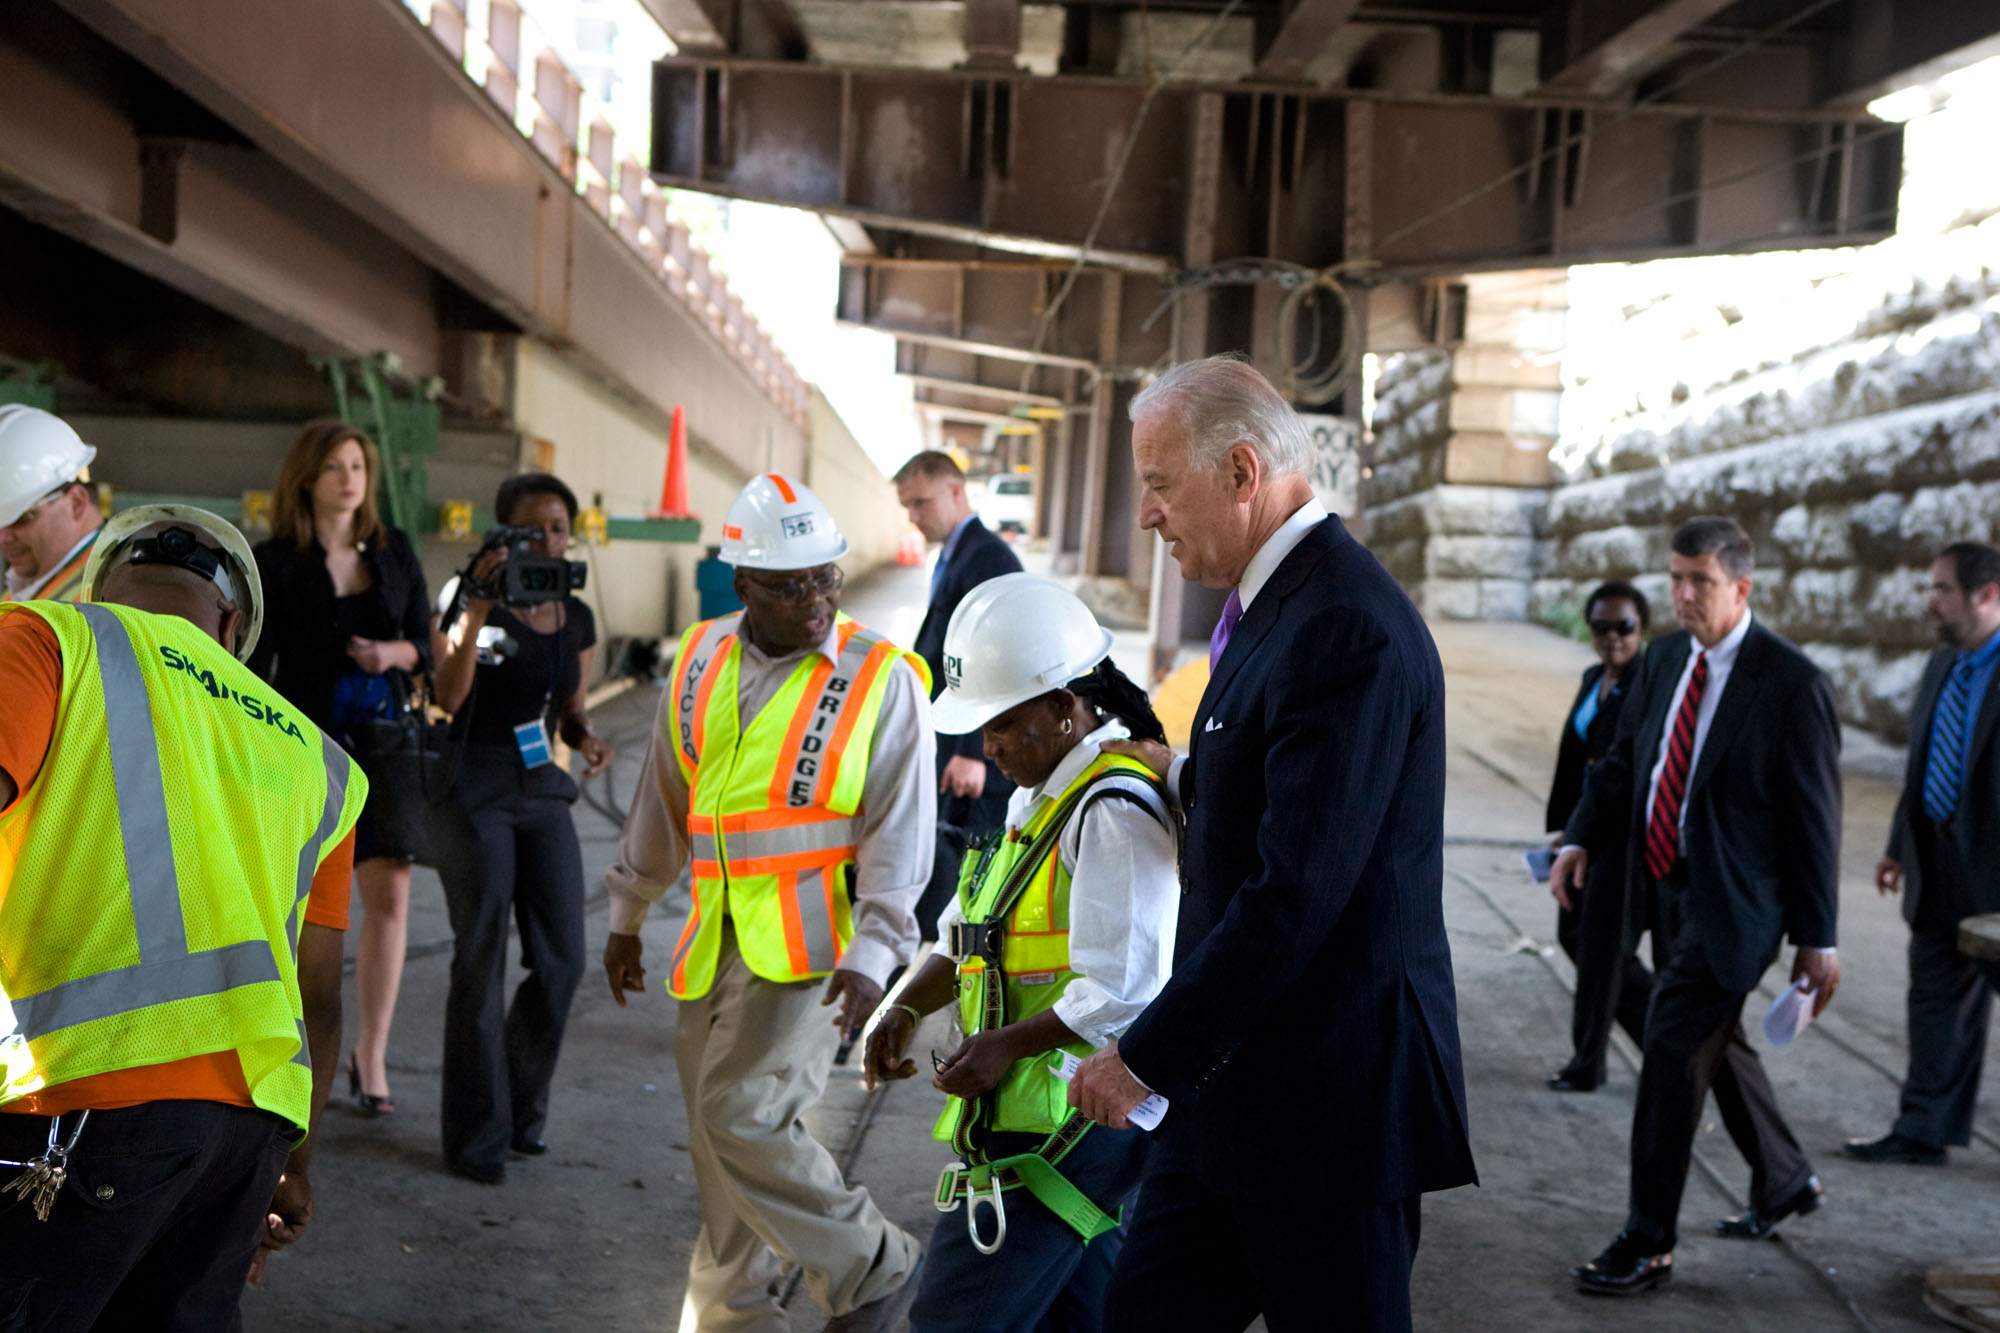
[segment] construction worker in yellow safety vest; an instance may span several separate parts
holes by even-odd
[[[72,602],[86,600],[84,574],[92,546],[104,519],[88,473],[96,448],[85,444],[74,429],[55,415],[24,404],[0,405],[0,557],[6,561],[3,602],[45,599]]]
[[[367,783],[338,747],[243,665],[261,627],[262,587],[246,542],[225,520],[190,506],[144,506],[107,524],[84,575],[89,605],[39,601],[0,605],[0,673],[9,701],[0,714],[0,1328],[210,1331],[235,1326],[245,1276],[304,1229],[312,1213],[309,1137],[338,1061],[342,957],[355,824]]]
[[[693,897],[664,964],[666,991],[678,1001],[674,1047],[703,1222],[691,1261],[681,1331],[789,1329],[776,1289],[784,1263],[800,1266],[808,1293],[834,1317],[827,1330],[887,1328],[904,1313],[921,1250],[916,1239],[887,1221],[865,1190],[848,1185],[832,1156],[807,1133],[800,1118],[823,1094],[839,1037],[852,1041],[918,943],[914,909],[932,869],[937,794],[927,669],[921,660],[838,612],[847,544],[822,501],[807,487],[776,472],[754,478],[730,506],[722,528],[721,558],[732,565],[742,612],[693,625],[682,636],[614,867],[607,875],[611,927],[603,958],[614,999],[645,989],[639,930],[650,906],[690,870]]]
[[[1149,1145],[1144,1130],[1099,1127],[1068,1106],[1063,1069],[1121,1034],[1163,987],[1170,972],[1179,902],[1176,823],[1157,781],[1142,763],[1101,748],[1131,738],[1165,742],[1147,696],[1109,660],[1112,639],[1075,595],[1052,581],[1022,572],[975,587],[954,613],[944,640],[946,688],[935,704],[935,725],[945,734],[981,728],[984,750],[1016,785],[1005,825],[967,850],[955,899],[940,917],[941,948],[879,1014],[868,1040],[865,1071],[870,1081],[910,1077],[918,1068],[905,1054],[924,1016],[955,1001],[962,1042],[934,1068],[933,1084],[951,1097],[934,1133],[958,1155],[942,1174],[935,1202],[940,1211],[909,1323],[913,1333],[1005,1333],[1049,1329],[1091,1333],[1101,1327],[1104,1288],[1124,1241],[1120,1210],[1138,1187]]]

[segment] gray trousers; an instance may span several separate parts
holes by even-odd
[[[801,1265],[807,1292],[827,1312],[842,1315],[899,1289],[922,1253],[917,1240],[887,1220],[864,1188],[848,1185],[832,1155],[808,1133],[801,1117],[824,1093],[837,1043],[830,1008],[820,1005],[825,980],[780,984],[754,976],[740,956],[731,922],[723,930],[715,979],[707,994],[679,1005],[674,1052],[687,1110],[689,1142],[703,1222],[691,1259],[681,1333],[745,1330],[782,1333],[791,1325],[774,1291],[785,1261]]]

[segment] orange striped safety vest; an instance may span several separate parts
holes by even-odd
[[[681,638],[667,701],[668,736],[688,786],[693,902],[668,968],[667,990],[679,1000],[706,994],[715,976],[725,911],[734,924],[738,948],[752,973],[774,982],[795,982],[823,976],[834,970],[852,938],[850,879],[857,856],[864,784],[872,741],[891,667],[899,657],[913,665],[928,690],[930,672],[923,661],[842,614],[836,618],[837,661],[816,652],[803,659],[774,697],[744,726],[737,699],[741,651],[737,614],[693,625]]]

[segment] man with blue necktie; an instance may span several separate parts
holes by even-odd
[[[930,665],[933,697],[945,689],[944,638],[953,612],[971,589],[992,578],[1021,571],[1022,565],[1008,543],[985,527],[969,506],[962,469],[949,455],[928,450],[911,457],[893,476],[899,499],[913,525],[942,548],[933,571],[927,612],[912,647]],[[915,912],[924,938],[934,938],[939,913],[955,892],[961,858],[970,842],[1003,824],[1013,786],[984,755],[981,735],[976,730],[968,735],[937,735],[937,762],[940,797],[934,872]]]
[[[1926,614],[1942,645],[1930,658],[1913,708],[1906,785],[1876,877],[1881,894],[1903,893],[1902,912],[1911,929],[1907,1009],[1910,1056],[1897,1119],[1887,1136],[1847,1142],[1845,1154],[1862,1161],[1944,1165],[1947,1147],[1968,1145],[1980,1078],[1993,991],[2000,986],[2000,966],[1967,958],[1956,947],[1957,924],[1968,915],[2000,911],[2000,862],[1993,835],[2000,827],[2000,745],[1993,739],[2000,717],[2000,550],[1970,542],[1950,546],[1932,565]]]

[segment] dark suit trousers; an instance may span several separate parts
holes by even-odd
[[[1617,858],[1592,866],[1581,901],[1574,908],[1558,910],[1558,941],[1577,968],[1572,1025],[1573,1054],[1562,1073],[1587,1087],[1602,1084],[1606,1075],[1606,1051],[1614,1022],[1625,1029],[1634,1042],[1643,1046],[1645,1021],[1654,986],[1654,974],[1637,956],[1635,922],[1649,919],[1651,912],[1629,913],[1623,892],[1624,866]],[[1653,932],[1656,965],[1664,955],[1657,931]]]
[[[1261,1313],[1271,1333],[1338,1328],[1348,1333],[1379,1330],[1406,1333],[1411,1327],[1409,1279],[1420,1236],[1420,1195],[1375,1205],[1346,1205],[1339,1197],[1304,1189],[1275,1201],[1219,1195],[1199,1183],[1184,1130],[1164,1132],[1139,1192],[1126,1243],[1106,1293],[1104,1333],[1237,1333]]]
[[[1712,1088],[1725,1128],[1751,1168],[1751,1203],[1760,1208],[1772,1207],[1802,1189],[1812,1174],[1810,1163],[1782,1116],[1759,1056],[1746,1042],[1740,1019],[1748,993],[1727,989],[1714,977],[1699,940],[1684,925],[1681,907],[1685,886],[1679,869],[1659,887],[1659,925],[1670,942],[1645,1028],[1644,1056],[1635,1108],[1631,1148],[1631,1196],[1627,1230],[1656,1242],[1663,1251],[1674,1247],[1682,1196],[1705,1101]]]
[[[1928,818],[1918,813],[1911,821],[1924,889],[1908,948],[1910,982],[1907,1003],[1910,1058],[1894,1132],[1933,1148],[1968,1145],[1987,1041],[1993,991],[2000,986],[2000,965],[1972,960],[1959,953],[1956,943],[1958,921],[1972,912],[1972,896],[1958,851],[1949,838],[1938,838]]]

